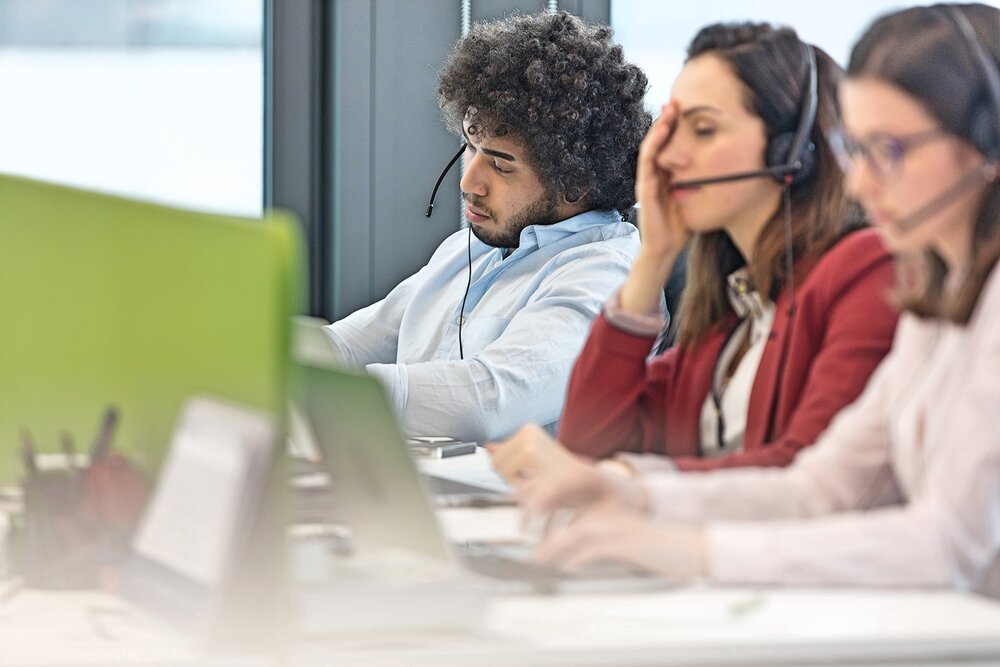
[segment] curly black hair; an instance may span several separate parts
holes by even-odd
[[[621,47],[611,42],[612,32],[609,26],[589,24],[564,11],[554,14],[519,15],[478,25],[458,42],[439,76],[437,93],[448,129],[460,134],[465,117],[473,120],[478,133],[509,135],[524,142],[530,154],[528,159],[548,188],[574,202],[584,197],[591,207],[627,213],[635,203],[634,188],[638,147],[652,120],[643,103],[648,81],[642,69],[625,61]]]

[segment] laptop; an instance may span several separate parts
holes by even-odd
[[[424,474],[426,485],[440,506],[472,506],[476,507],[513,504],[513,495],[507,483],[496,473],[486,470],[456,470],[451,472],[436,474],[430,473]],[[321,368],[335,371],[342,368],[337,352],[324,328],[329,323],[322,318],[295,316],[292,320],[292,345],[294,360],[306,367]],[[291,452],[297,459],[314,460],[321,458],[314,435],[301,427],[301,416],[297,406],[292,406],[292,425]],[[427,437],[423,438],[408,437],[405,441],[410,448],[411,453],[426,452],[427,457],[441,452],[440,442],[446,440],[457,446],[465,446],[461,453],[475,451],[475,443],[463,443],[444,438]],[[338,410],[334,405],[329,410]]]
[[[429,487],[415,466],[382,388],[374,378],[349,372],[298,364],[296,368],[300,405],[310,424],[326,465],[332,477],[338,512],[350,525],[353,551],[370,553],[380,550],[406,549],[436,560],[459,561],[469,570],[493,578],[530,584],[547,591],[564,590],[570,582],[608,580],[642,582],[645,589],[653,579],[625,566],[613,564],[572,572],[563,572],[534,563],[530,557],[534,546],[528,542],[503,542],[447,543],[429,497]],[[630,586],[615,585],[616,591]]]

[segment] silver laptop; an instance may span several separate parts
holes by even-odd
[[[332,478],[333,492],[338,508],[337,516],[349,522],[355,549],[365,551],[404,546],[417,553],[436,558],[450,558],[434,514],[427,501],[420,477],[406,450],[403,437],[396,424],[391,409],[378,382],[367,376],[304,364],[295,364],[295,400],[311,428],[325,468]]]
[[[463,471],[445,475],[425,474],[425,482],[439,505],[448,506],[484,506],[512,504],[513,498],[509,488],[499,475],[486,471],[471,473]],[[336,351],[324,328],[328,324],[325,319],[303,316],[294,316],[292,322],[292,348],[295,361],[303,366],[336,370],[342,368]],[[319,457],[314,438],[300,432],[292,439],[292,454],[313,460]],[[415,451],[427,447],[423,441],[407,439]],[[339,411],[338,406],[329,406],[329,410]],[[345,419],[350,419],[353,415],[345,415]],[[293,406],[293,416],[298,417]]]
[[[428,496],[427,486],[411,459],[382,387],[373,378],[348,372],[297,364],[296,369],[300,405],[315,432],[315,437],[333,480],[333,490],[339,513],[350,525],[354,549],[360,553],[383,549],[406,549],[434,559],[452,559],[455,555],[471,570],[494,578],[531,583],[537,587],[555,589],[575,581],[617,580],[651,581],[625,566],[611,565],[571,573],[561,572],[536,564],[530,560],[531,545],[487,542],[447,544]]]

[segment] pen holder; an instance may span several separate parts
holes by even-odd
[[[143,475],[124,457],[111,453],[84,469],[37,472],[23,482],[24,516],[20,546],[21,571],[26,584],[32,587],[54,589],[84,588],[97,586],[105,572],[114,571],[128,553],[129,542],[140,517],[148,494],[148,485]]]

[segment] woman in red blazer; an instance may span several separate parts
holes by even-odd
[[[860,229],[843,192],[842,175],[825,135],[839,124],[836,91],[841,72],[825,52],[802,43],[793,31],[762,24],[730,24],[704,27],[688,47],[688,59],[674,86],[672,99],[652,127],[640,150],[637,181],[642,247],[625,284],[596,321],[572,376],[558,439],[570,450],[586,457],[605,457],[621,451],[670,457],[623,457],[633,467],[668,464],[684,470],[706,470],[730,466],[782,466],[790,463],[799,449],[814,442],[839,410],[854,401],[891,345],[897,314],[885,298],[893,280],[892,259],[873,230]],[[494,451],[494,466],[514,481],[565,464],[570,458],[538,427],[527,427]],[[660,356],[647,358],[664,321],[659,305],[662,288],[681,249],[690,244],[687,283],[677,319],[678,344]]]

